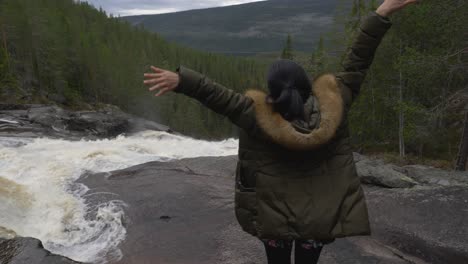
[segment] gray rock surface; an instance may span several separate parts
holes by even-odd
[[[40,137],[63,138],[71,140],[84,138],[89,139],[93,139],[113,137],[125,133],[132,133],[147,130],[154,130],[171,132],[170,128],[151,121],[145,120],[123,112],[115,106],[107,106],[97,111],[70,111],[62,109],[56,106],[46,105],[16,105],[0,104],[0,136],[31,137]]]
[[[60,256],[52,254],[44,249],[41,242],[39,240],[31,238],[17,238],[9,240],[0,239],[0,264],[71,264],[78,263],[67,258]]]
[[[420,185],[439,186],[468,186],[468,172],[456,171],[448,171],[440,169],[419,165],[412,165],[403,167],[407,176],[417,181]]]
[[[468,172],[450,171],[435,168],[421,165],[411,165],[402,167],[395,165],[386,163],[382,160],[368,157],[355,153],[354,158],[356,165],[358,174],[361,178],[361,183],[388,188],[411,188],[417,186],[430,186],[434,187],[439,186],[463,186],[468,187]]]
[[[432,263],[468,263],[468,188],[457,186],[449,187],[422,187],[410,189],[385,189],[373,187],[367,188],[366,192],[374,237],[389,245],[403,250]]]
[[[197,158],[166,163],[156,162],[141,165],[128,169],[105,174],[89,175],[82,180],[91,190],[91,203],[97,203],[114,198],[96,194],[109,192],[117,194],[127,205],[126,217],[128,236],[121,246],[124,256],[120,263],[231,263],[236,264],[265,263],[262,245],[257,239],[241,231],[235,219],[233,204],[233,179],[236,157],[226,157],[224,158]],[[428,190],[439,193],[438,189],[408,189],[407,196],[398,195],[394,189],[371,187],[366,187],[373,228],[375,232],[374,237],[361,237],[340,239],[325,248],[320,263],[426,263],[424,260],[434,263],[449,263],[444,260],[464,260],[468,254],[463,250],[468,247],[463,237],[468,235],[467,229],[455,227],[466,216],[466,212],[454,212],[463,208],[464,199],[457,198],[465,188],[455,189],[441,188],[439,200],[429,200],[427,206],[431,207],[432,215],[428,214],[425,200],[429,198]],[[453,207],[449,204],[436,201],[447,199],[458,199]],[[423,254],[434,250],[438,252],[439,256]],[[437,237],[443,240],[438,244],[432,243]],[[402,208],[394,213],[392,208],[398,206]],[[402,222],[406,223],[407,229],[401,229]],[[421,239],[428,239],[426,244],[420,243]],[[433,217],[438,211],[443,212],[437,217]]]

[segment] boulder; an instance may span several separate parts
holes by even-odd
[[[361,177],[361,182],[368,184],[382,186],[380,187],[395,188],[410,188],[418,184],[416,181],[404,174],[402,169],[395,165],[385,164],[382,160],[374,159],[367,158],[361,155],[355,155],[355,158],[358,175]]]
[[[119,135],[128,131],[128,116],[121,115],[117,114],[112,115],[112,114],[105,112],[86,111],[88,112],[80,112],[72,113],[66,121],[66,129],[73,131],[78,131],[82,132],[102,138],[114,137]]]

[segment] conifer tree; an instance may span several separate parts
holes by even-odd
[[[285,46],[282,51],[281,58],[282,59],[287,59],[292,60],[294,59],[293,52],[292,38],[290,34],[288,34],[287,39],[285,45]]]

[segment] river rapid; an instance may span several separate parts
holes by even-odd
[[[43,138],[37,139],[0,137],[0,237],[19,236],[36,238],[42,241],[45,248],[53,253],[65,256],[80,262],[97,263],[110,262],[121,258],[120,243],[126,238],[126,230],[122,222],[125,204],[117,199],[100,205],[90,205],[86,203],[86,194],[89,188],[76,182],[83,174],[113,171],[152,161],[169,161],[177,159],[206,156],[225,156],[238,154],[238,142],[233,139],[217,142],[203,141],[156,131],[146,131],[130,136],[120,136],[114,139],[91,141],[72,141]]]

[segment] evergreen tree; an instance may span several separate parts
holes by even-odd
[[[281,58],[282,59],[286,59],[293,60],[294,58],[293,51],[292,38],[290,34],[288,34],[287,39],[285,45],[285,46],[282,51]]]
[[[316,76],[324,72],[329,69],[329,57],[325,48],[324,39],[322,35],[319,40],[318,44],[315,50],[312,54],[310,60],[310,62],[312,73],[315,77]]]

